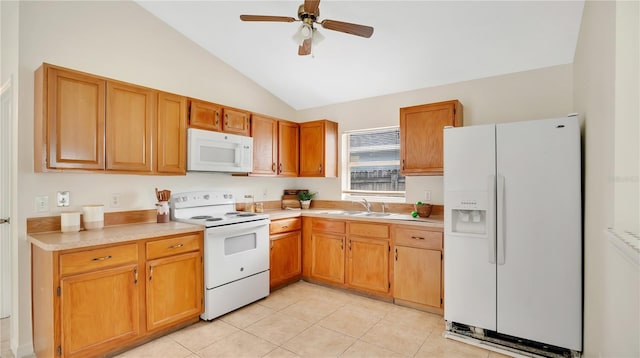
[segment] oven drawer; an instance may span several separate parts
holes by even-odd
[[[301,218],[290,218],[288,219],[283,219],[272,221],[270,224],[270,234],[275,234],[293,231],[301,229]]]
[[[74,274],[92,271],[105,268],[117,266],[130,263],[137,263],[138,257],[138,253],[137,244],[123,245],[105,248],[78,252],[65,254],[60,255],[59,261],[60,263],[60,276],[64,276]]]
[[[149,242],[146,245],[147,259],[154,259],[158,258],[192,251],[196,251],[200,249],[200,234],[190,234],[181,236],[168,238]]]
[[[442,246],[443,232],[429,231],[421,229],[405,227],[395,227],[395,236],[394,241],[395,245],[412,247],[435,250],[442,250]]]

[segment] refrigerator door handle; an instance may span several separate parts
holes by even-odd
[[[505,214],[505,201],[505,176],[498,174],[497,177],[497,221],[496,219],[497,227],[497,265],[505,265],[505,228],[504,226],[506,221],[504,216]]]
[[[496,263],[496,243],[495,222],[494,218],[489,217],[495,215],[496,182],[495,175],[489,175],[488,180],[489,206],[486,217],[488,228],[488,237],[489,263],[494,264]]]

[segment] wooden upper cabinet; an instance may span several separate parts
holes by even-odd
[[[223,107],[223,114],[222,131],[228,133],[246,136],[250,136],[250,112],[238,109]]]
[[[327,120],[318,120],[316,121],[300,123],[300,177],[337,177],[338,155],[338,124]]]
[[[256,114],[252,114],[251,129],[253,140],[253,167],[252,174],[263,175],[277,175],[278,135],[278,121],[273,118]]]
[[[278,121],[278,167],[277,171],[279,176],[297,177],[299,170],[299,126],[297,123],[285,121]]]
[[[158,95],[157,120],[156,152],[156,170],[159,173],[176,174],[186,174],[186,151],[187,101],[186,97],[168,93],[160,92]]]
[[[297,177],[298,175],[299,128],[297,123],[282,120],[258,114],[252,114],[251,121],[251,129],[254,145],[254,158],[252,175],[260,175]]]
[[[35,135],[34,161],[35,171],[40,172],[49,169],[70,169],[103,170],[105,166],[104,144],[105,132],[105,96],[106,80],[74,71],[62,69],[45,64],[38,69],[35,74],[35,119],[34,123]]]
[[[222,131],[222,106],[217,104],[194,99],[190,99],[189,127],[215,131]]]
[[[457,100],[400,108],[400,127],[401,171],[402,175],[443,175],[443,130],[445,126],[462,126],[463,120],[462,104]]]
[[[106,157],[106,169],[116,171],[126,171],[150,173],[152,169],[151,154],[157,98],[157,92],[151,89],[123,83],[108,81],[107,87],[106,134],[106,146],[107,150]]]

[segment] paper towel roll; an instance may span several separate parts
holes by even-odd
[[[80,229],[80,211],[68,211],[61,213],[61,232],[78,232]]]

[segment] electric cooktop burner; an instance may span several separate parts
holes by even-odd
[[[237,216],[240,217],[249,217],[254,216],[257,214],[253,213],[238,213]]]
[[[231,211],[233,212],[228,212],[224,214],[226,215],[236,215],[240,213],[237,211]]]
[[[189,219],[193,219],[198,220],[201,219],[212,219],[213,217],[209,215],[200,215],[198,216],[194,216]]]
[[[219,221],[224,219],[217,217],[211,217],[213,218],[209,218],[204,221]]]

